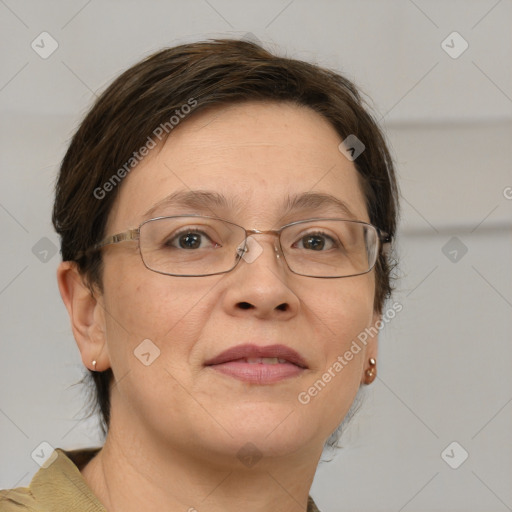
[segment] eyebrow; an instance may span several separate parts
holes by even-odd
[[[238,216],[243,210],[245,202],[238,196],[227,197],[218,192],[206,190],[177,190],[154,205],[144,214],[144,218],[148,219],[158,215],[160,211],[167,207],[186,208],[203,212],[207,211],[216,215],[215,209],[222,209]],[[284,217],[298,210],[315,210],[320,209],[329,210],[341,214],[348,219],[357,220],[357,218],[348,206],[346,202],[328,193],[316,192],[305,192],[300,194],[288,195],[283,203],[284,211]]]
[[[237,197],[233,197],[229,198],[217,192],[205,190],[178,190],[155,204],[149,210],[144,213],[144,218],[150,218],[156,215],[165,208],[170,207],[179,207],[188,208],[192,210],[198,210],[203,212],[208,211],[215,214],[214,208],[218,208],[238,212],[242,211],[242,201]]]

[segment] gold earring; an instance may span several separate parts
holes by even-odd
[[[365,372],[365,384],[370,384],[375,380],[376,376],[376,361],[374,358],[370,358],[369,361],[370,368],[368,368]]]

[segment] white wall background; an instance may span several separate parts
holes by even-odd
[[[396,156],[403,197],[403,216],[399,239],[402,267],[395,298],[405,309],[388,325],[381,338],[378,380],[368,389],[366,402],[342,439],[344,447],[332,462],[320,464],[312,493],[322,511],[456,511],[487,512],[512,510],[512,371],[512,57],[512,2],[508,0],[369,0],[353,1],[317,0],[231,1],[227,0],[119,1],[1,0],[0,5],[0,120],[0,188],[1,264],[0,271],[0,487],[26,486],[38,467],[29,455],[42,440],[66,449],[99,444],[93,424],[77,420],[83,400],[79,387],[71,386],[82,376],[82,366],[54,278],[60,255],[50,253],[44,263],[32,252],[36,243],[59,245],[50,223],[53,181],[70,136],[93,99],[120,71],[163,46],[216,36],[240,37],[250,31],[271,49],[335,68],[355,79],[374,101]],[[42,59],[30,46],[41,31],[48,31],[60,46],[48,59]],[[447,465],[440,453],[454,440],[470,454],[456,471]],[[458,58],[451,58],[440,45],[455,30],[470,44]],[[468,250],[453,263],[441,250],[454,235]],[[451,49],[456,52],[463,44],[455,38]],[[457,461],[461,448],[455,448],[452,459]]]

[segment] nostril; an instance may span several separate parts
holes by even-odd
[[[276,307],[278,308],[275,308],[279,310],[286,311],[288,309],[288,305],[287,303],[283,303]]]
[[[250,303],[246,302],[241,302],[238,304],[240,308],[245,309],[249,309],[253,307]]]

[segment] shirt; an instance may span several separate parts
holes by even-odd
[[[28,487],[22,487],[6,490],[0,490],[0,512],[107,512],[104,507],[88,486],[81,474],[80,469],[99,452],[100,448],[92,448],[68,451],[57,448],[54,452],[57,458],[47,467],[43,467],[35,474]],[[308,500],[307,512],[320,512],[309,495]]]

